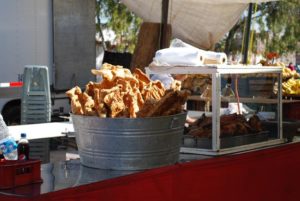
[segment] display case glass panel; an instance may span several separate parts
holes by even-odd
[[[188,74],[193,78],[189,89],[193,92],[187,103],[188,116],[197,119],[194,123],[189,124],[183,137],[181,151],[185,153],[195,153],[211,155],[217,155],[231,153],[278,144],[283,142],[281,125],[282,119],[282,108],[281,104],[282,100],[281,83],[281,67],[241,66],[217,65],[215,66],[189,67],[172,67],[150,68],[147,72],[157,73]],[[188,88],[189,84],[183,83],[183,88]]]

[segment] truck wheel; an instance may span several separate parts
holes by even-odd
[[[20,105],[16,105],[16,106],[9,108],[3,112],[3,117],[7,125],[20,125],[21,114],[21,110]]]

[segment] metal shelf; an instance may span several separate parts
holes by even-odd
[[[261,97],[245,98],[241,97],[240,100],[240,102],[245,103],[253,103],[270,104],[277,104],[277,101],[279,100],[272,98],[265,98]],[[188,97],[188,100],[199,101],[212,101],[208,98],[204,98],[199,96],[201,95],[192,95]],[[221,101],[224,102],[237,102],[236,98],[234,97],[221,97]],[[295,103],[300,102],[300,100],[284,100],[283,98],[282,103]]]
[[[224,74],[246,74],[267,73],[281,73],[282,71],[282,67],[274,66],[270,66],[266,67],[254,65],[204,65],[202,66],[153,66],[145,68],[147,74],[167,74],[165,73],[172,74],[213,74],[217,73]]]

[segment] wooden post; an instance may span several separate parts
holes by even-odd
[[[160,23],[156,23],[144,22],[141,26],[138,37],[137,45],[136,45],[133,57],[131,63],[131,70],[134,70],[135,68],[139,68],[144,71],[144,68],[148,66],[153,60],[154,55],[155,57],[155,53],[159,48],[160,50],[160,31],[161,25]],[[166,45],[169,46],[171,37],[172,36],[171,25],[168,25],[166,29],[165,36]]]

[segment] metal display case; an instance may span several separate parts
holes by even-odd
[[[210,155],[219,155],[249,150],[279,144],[284,142],[282,135],[282,93],[281,89],[282,75],[282,67],[267,67],[248,65],[204,65],[206,66],[188,67],[182,66],[178,67],[164,66],[147,67],[145,72],[149,75],[154,74],[191,74],[204,75],[209,77],[211,84],[206,90],[210,90],[210,93],[204,92],[199,95],[193,95],[188,99],[206,103],[204,108],[199,111],[193,111],[194,117],[200,118],[207,117],[211,118],[211,125],[206,128],[208,135],[202,136],[184,135],[181,148],[181,153],[192,153]],[[247,125],[248,132],[242,135],[235,133],[231,133],[232,135],[226,136],[222,135],[225,133],[223,123],[223,118],[232,113],[232,106],[244,115],[240,115],[248,121],[252,116],[260,115],[261,130],[253,132],[249,130],[253,130],[252,126]],[[222,94],[230,77],[231,79],[234,95],[226,95]],[[272,128],[264,125],[264,120],[271,119],[276,123],[272,125]],[[193,113],[188,111],[190,115]]]

